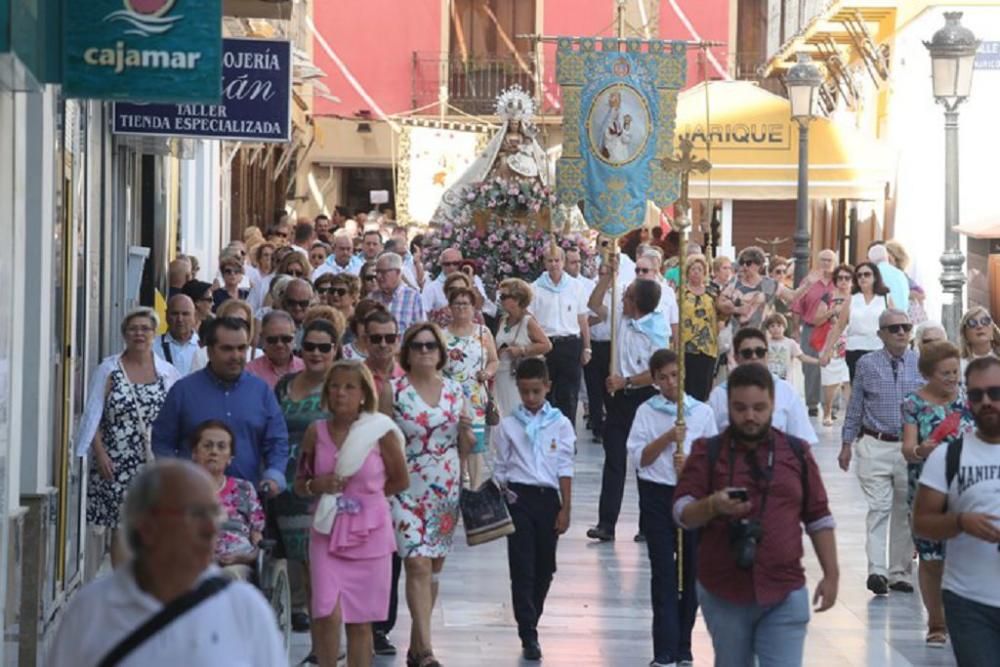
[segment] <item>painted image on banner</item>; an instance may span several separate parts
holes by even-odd
[[[612,84],[596,95],[588,115],[588,132],[593,153],[605,162],[614,165],[623,165],[632,161],[643,152],[649,137],[651,121],[649,111],[643,98],[634,88],[623,84]]]

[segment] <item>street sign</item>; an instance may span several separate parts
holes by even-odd
[[[1000,41],[982,41],[977,50],[973,68],[981,70],[1000,70]]]
[[[159,102],[217,102],[220,97],[221,58],[222,52],[221,0],[88,0],[84,2],[64,2],[63,31],[63,93],[68,97]]]
[[[157,104],[115,103],[113,132],[123,134],[190,137],[260,142],[287,142],[290,138],[291,60],[291,44],[287,41],[226,38],[223,46],[222,103],[214,105],[196,104]]]

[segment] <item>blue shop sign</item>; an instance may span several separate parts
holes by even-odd
[[[225,39],[223,44],[222,103],[217,105],[193,104],[152,104],[118,103],[114,105],[113,132],[120,134],[128,134],[193,137],[261,142],[286,142],[290,140],[291,44],[287,41],[244,39]]]
[[[220,98],[220,85],[222,49],[221,0],[64,0],[63,35],[63,93],[69,97],[75,97],[156,102],[217,102]]]

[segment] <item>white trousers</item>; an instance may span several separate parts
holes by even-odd
[[[857,475],[868,505],[866,522],[867,532],[866,550],[868,563],[868,575],[875,574],[887,577],[891,583],[909,579],[911,574],[914,548],[908,521],[908,507],[907,503],[908,487],[907,466],[901,452],[901,443],[884,442],[865,435],[855,444],[854,451]]]

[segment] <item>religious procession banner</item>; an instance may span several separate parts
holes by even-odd
[[[559,199],[568,204],[582,202],[584,216],[591,227],[609,236],[618,237],[642,226],[645,220],[648,200],[662,208],[676,200],[679,193],[679,174],[663,169],[661,160],[672,155],[677,99],[686,79],[686,45],[682,42],[629,39],[559,38],[557,49],[557,79],[562,89],[563,107],[563,153],[557,164],[556,188]]]
[[[424,224],[430,222],[445,192],[457,182],[470,166],[484,147],[488,138],[484,131],[470,131],[470,126],[435,125],[426,127],[403,126],[399,141],[399,158],[397,192],[398,218],[401,222]]]

